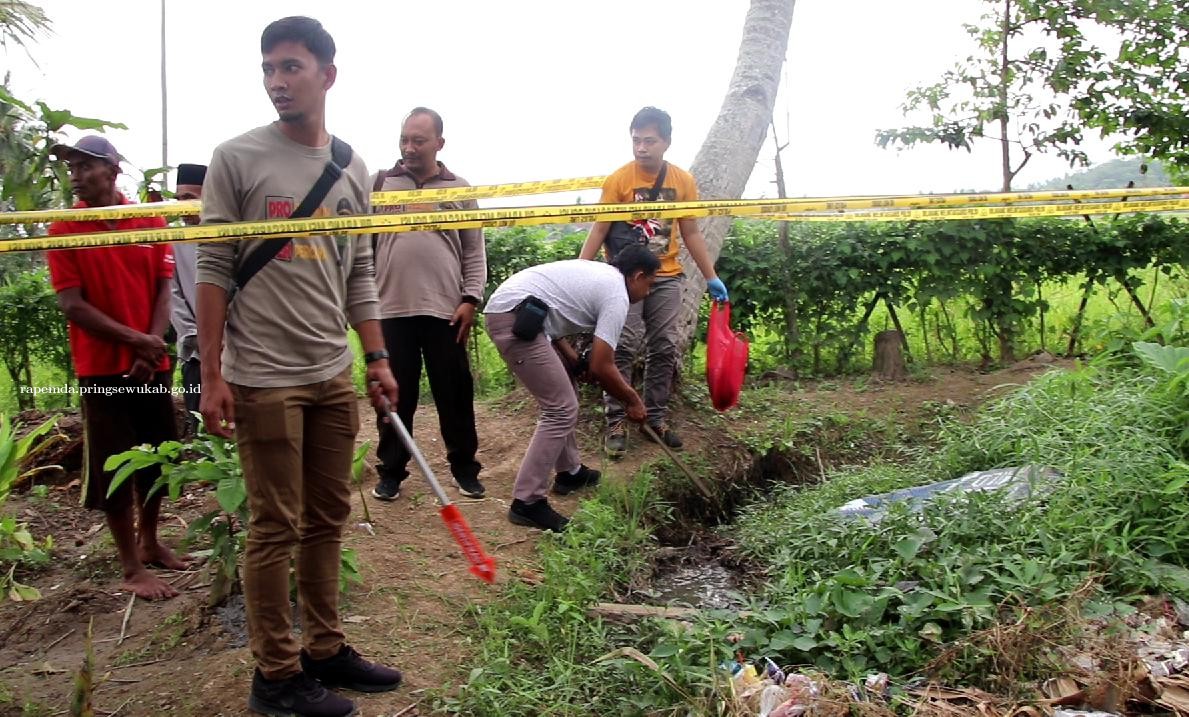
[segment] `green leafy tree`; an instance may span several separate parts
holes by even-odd
[[[1080,149],[1067,147],[1075,129],[1069,126],[1069,112],[1054,99],[1046,98],[1045,81],[1051,71],[1049,50],[1039,43],[1035,29],[1030,27],[1029,3],[1018,0],[987,0],[993,10],[982,17],[983,25],[965,25],[965,31],[976,41],[976,52],[943,74],[937,83],[910,90],[903,107],[906,116],[925,113],[925,123],[898,129],[879,130],[875,139],[881,147],[941,143],[953,149],[971,150],[975,141],[985,138],[999,142],[1003,192],[1011,191],[1012,181],[1036,153],[1055,149],[1074,164],[1087,164],[1087,157]]]
[[[1184,115],[1184,98],[1189,85],[1189,21],[1180,0],[984,0],[991,8],[981,24],[965,26],[976,43],[976,52],[944,74],[938,83],[910,91],[903,107],[906,115],[924,112],[928,120],[920,125],[877,131],[876,142],[883,147],[937,143],[969,151],[977,139],[994,139],[1000,146],[1001,191],[1011,191],[1013,180],[1035,154],[1053,151],[1075,165],[1088,165],[1087,155],[1081,148],[1087,125],[1105,134],[1125,133],[1116,148],[1130,152],[1145,152],[1174,164],[1187,160],[1189,121]],[[1013,360],[1017,311],[998,311],[1025,276],[1005,273],[996,276],[995,301],[986,296],[981,312],[990,312],[1003,360]],[[1089,40],[1090,30],[1109,30],[1122,43],[1117,54]],[[1000,235],[996,242],[1011,242],[1011,237]]]
[[[971,149],[975,140],[990,139],[999,142],[1003,191],[1011,191],[1012,181],[1036,153],[1054,151],[1074,165],[1086,165],[1089,159],[1081,148],[1087,128],[1120,138],[1115,149],[1127,153],[1140,153],[1167,161],[1171,166],[1189,168],[1189,119],[1184,112],[1184,98],[1189,90],[1189,16],[1182,0],[985,0],[991,7],[982,24],[965,26],[977,45],[975,53],[944,74],[938,83],[910,90],[903,108],[906,115],[925,114],[925,121],[914,126],[877,131],[876,140],[883,147],[939,143],[954,149]],[[1120,42],[1118,52],[1090,40],[1105,31]]]
[[[1042,4],[1047,31],[1061,37],[1064,51],[1049,84],[1054,91],[1068,93],[1075,116],[1085,126],[1119,138],[1114,148],[1122,154],[1139,154],[1165,161],[1174,177],[1182,182],[1189,177],[1189,116],[1184,99],[1189,95],[1189,10],[1183,0],[1049,0]],[[1120,46],[1114,55],[1089,43],[1080,28],[1094,25],[1112,29],[1120,36]]]
[[[4,85],[0,85],[0,211],[25,211],[69,206],[71,194],[65,167],[51,158],[50,149],[61,140],[60,133],[67,128],[88,131],[127,127],[105,120],[76,116],[68,110],[54,109],[40,101],[29,104],[13,96]],[[21,409],[32,406],[32,395],[20,393],[20,386],[32,384],[31,358],[43,358],[72,377],[65,319],[57,309],[55,296],[50,288],[41,251],[0,255],[0,357],[11,375]],[[44,226],[35,224],[21,225],[0,224],[0,239],[36,236],[44,234]],[[3,8],[0,4],[0,24],[3,24]]]
[[[13,96],[6,86],[0,86],[0,163],[0,207],[11,212],[51,208],[69,204],[70,190],[65,167],[51,159],[51,148],[61,140],[60,133],[67,128],[89,131],[103,131],[108,128],[127,129],[126,125],[105,120],[78,116],[65,109],[53,109],[40,100],[31,105]],[[27,236],[38,234],[37,227],[17,227]]]

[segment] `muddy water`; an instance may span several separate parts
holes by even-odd
[[[743,607],[745,603],[738,588],[737,575],[713,560],[678,565],[658,575],[653,581],[650,597],[657,604],[673,606],[685,606],[701,609],[734,609]]]

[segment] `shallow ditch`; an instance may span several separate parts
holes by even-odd
[[[656,528],[657,538],[663,546],[688,546],[716,527],[731,523],[744,506],[763,499],[777,485],[812,485],[821,481],[821,470],[812,459],[774,447],[757,456],[741,446],[735,446],[731,451],[720,454],[718,468],[699,471],[696,465],[690,467],[699,473],[714,472],[714,477],[709,482],[714,497],[703,495],[680,470],[671,464],[659,464],[661,500],[673,507],[671,519]]]
[[[738,554],[737,547],[720,528],[730,524],[745,505],[764,500],[766,494],[779,485],[814,485],[821,480],[821,471],[815,461],[788,451],[773,448],[758,456],[739,447],[712,482],[714,497],[710,498],[693,489],[687,477],[670,464],[662,467],[661,488],[664,499],[673,506],[672,520],[657,527],[656,534],[661,546],[652,557],[653,567],[644,584],[629,591],[628,599],[637,603],[709,610],[742,608],[746,605],[748,593],[756,592],[766,577],[761,568]]]

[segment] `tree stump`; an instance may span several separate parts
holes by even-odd
[[[887,381],[903,381],[908,375],[905,360],[902,349],[904,338],[900,331],[892,330],[886,330],[876,334],[874,340],[874,351],[873,372],[881,379]]]

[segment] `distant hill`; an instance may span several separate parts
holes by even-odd
[[[1169,186],[1172,182],[1161,164],[1155,161],[1147,162],[1147,172],[1141,174],[1141,165],[1146,162],[1139,158],[1120,158],[1057,178],[1029,185],[1025,191],[1065,190],[1070,184],[1074,190],[1127,188],[1129,181],[1134,181],[1136,187]]]

